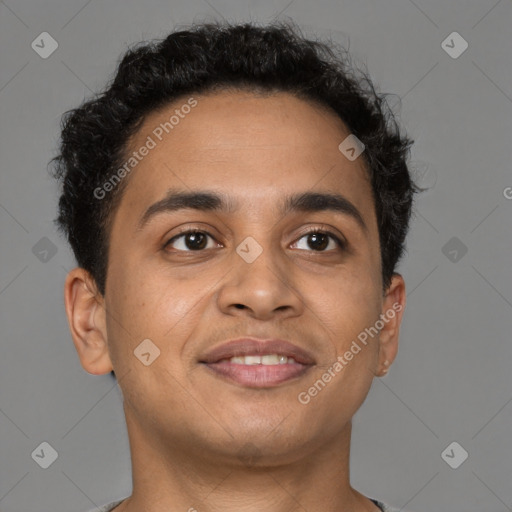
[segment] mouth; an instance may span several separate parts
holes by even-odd
[[[315,363],[314,358],[305,350],[285,340],[259,340],[251,338],[246,338],[231,341],[211,350],[199,361],[215,375],[244,387],[259,388],[269,388],[303,376]]]

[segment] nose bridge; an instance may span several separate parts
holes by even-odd
[[[233,252],[231,262],[232,268],[227,281],[223,285],[219,295],[219,306],[225,311],[234,308],[238,309],[242,306],[252,311],[255,316],[267,316],[277,310],[286,310],[300,311],[301,301],[294,289],[293,282],[293,268],[287,264],[280,250],[273,242],[270,231],[258,234],[247,236],[238,244]]]
[[[256,235],[260,241],[259,243],[256,237],[250,235],[245,238],[239,243],[233,256],[234,262],[238,275],[238,280],[250,281],[254,281],[251,286],[260,286],[262,289],[267,288],[285,286],[288,280],[286,265],[279,263],[283,256],[279,254],[280,248],[275,249],[271,234],[268,230],[267,232]]]

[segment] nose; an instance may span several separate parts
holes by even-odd
[[[294,281],[294,274],[293,267],[283,258],[278,256],[267,248],[250,264],[236,253],[233,254],[233,270],[227,274],[226,280],[222,285],[218,294],[218,306],[223,313],[231,315],[248,315],[253,318],[263,320],[269,320],[275,317],[282,319],[302,315],[304,308],[304,301]]]

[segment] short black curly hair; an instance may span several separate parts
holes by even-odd
[[[54,165],[52,175],[62,183],[58,218],[54,220],[60,231],[66,234],[79,266],[87,270],[94,279],[101,294],[105,294],[111,221],[127,183],[127,177],[104,199],[98,200],[94,193],[125,161],[130,137],[135,134],[149,113],[187,94],[197,94],[226,89],[272,92],[287,92],[329,109],[339,116],[347,127],[366,146],[363,155],[371,181],[379,232],[384,291],[388,288],[397,263],[404,251],[404,242],[408,229],[414,193],[420,190],[413,182],[406,161],[412,141],[402,134],[384,95],[377,93],[367,73],[351,66],[349,52],[333,44],[305,38],[291,22],[278,22],[262,27],[253,23],[233,24],[217,22],[193,25],[171,33],[165,38],[136,44],[126,52],[119,64],[115,76],[103,91],[77,108],[64,113],[61,122],[60,153],[49,162]]]

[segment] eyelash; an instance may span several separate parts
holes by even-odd
[[[318,228],[312,228],[301,235],[297,240],[300,240],[306,236],[313,234],[323,234],[327,235],[334,240],[339,249],[345,250],[347,246],[347,243],[339,238],[339,237],[330,231]],[[168,246],[173,242],[185,236],[185,235],[199,233],[205,234],[215,241],[215,238],[208,231],[197,229],[187,229],[174,236],[165,243],[163,249],[167,249]],[[204,249],[195,251],[191,250],[184,251],[179,249],[178,252],[202,252],[206,249]],[[312,250],[308,252],[319,252],[317,253],[332,252],[327,250],[317,251]]]

